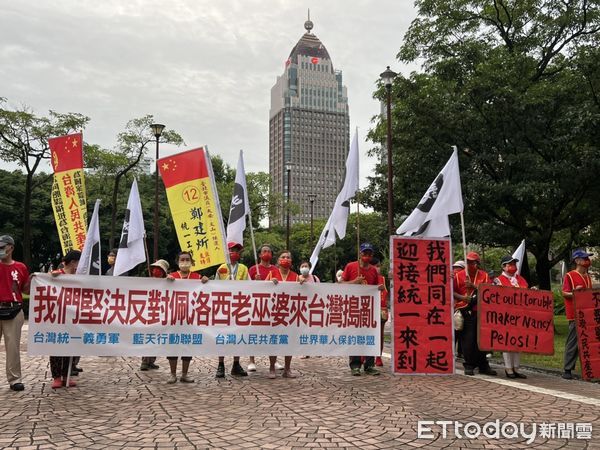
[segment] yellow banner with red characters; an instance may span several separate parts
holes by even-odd
[[[54,173],[54,178],[52,188],[51,199],[55,220],[61,243],[63,254],[73,249],[82,250],[85,241],[87,226],[87,216],[85,187],[83,167],[83,146],[82,133],[48,139],[51,152],[51,160]]]
[[[180,153],[176,155],[159,159],[159,170],[164,183],[170,208],[177,234],[181,250],[190,252],[193,260],[192,270],[194,271],[226,262],[226,250],[224,226],[209,155],[205,149],[200,148]]]

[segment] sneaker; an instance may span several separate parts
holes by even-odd
[[[215,377],[218,378],[225,378],[225,369],[224,364],[219,364],[217,370]]]
[[[62,383],[62,379],[59,377],[55,378],[54,378],[51,385],[51,388],[54,389],[62,388],[63,384]]]
[[[149,364],[143,363],[142,363],[140,367],[140,370],[143,371],[148,371],[150,367],[149,368]]]
[[[252,363],[250,363],[249,365],[248,363],[247,370],[249,372],[256,372],[256,365]]]
[[[378,370],[373,367],[368,367],[364,369],[364,373],[368,375],[378,376],[380,373]]]
[[[167,381],[167,384],[173,384],[177,382],[177,378],[176,375],[173,374],[172,373]]]
[[[279,362],[275,362],[275,369],[278,370],[282,370],[284,369],[284,365],[280,364]]]
[[[71,370],[78,372],[83,372],[83,369],[75,366],[71,368],[73,369]]]
[[[22,383],[15,383],[11,385],[10,384],[10,389],[14,391],[23,391],[24,389],[24,384]]]
[[[297,375],[290,370],[284,370],[282,376],[285,378],[297,378]]]
[[[375,360],[375,365],[379,367],[383,367],[383,362],[381,357],[376,357]]]
[[[75,381],[73,379],[69,378],[68,385],[68,387],[76,387],[77,385]],[[65,386],[67,386],[67,379],[65,376],[62,381],[62,385]]]
[[[270,370],[268,376],[269,379],[273,379],[277,378],[276,372]]]
[[[464,375],[470,376],[474,376],[474,370],[472,369],[466,369],[465,367],[464,371]]]
[[[355,376],[360,376],[361,374],[360,368],[352,368],[351,371],[352,375]]]
[[[179,381],[183,383],[194,383],[195,381],[195,380],[186,374],[181,376]]]
[[[159,369],[160,366],[154,363],[149,363],[148,365],[149,369],[153,369],[154,370]]]
[[[498,373],[494,370],[488,367],[488,368],[482,370],[481,368],[479,371],[479,373],[483,375],[494,376],[498,375],[496,374]]]
[[[573,374],[572,376],[571,370],[565,370],[563,374],[562,373],[562,377],[563,379],[572,380],[573,378]]]
[[[248,374],[239,363],[234,363],[231,370],[231,375],[238,376],[248,376]]]
[[[301,356],[300,359],[308,359],[311,357],[308,355],[303,355],[305,356]]]

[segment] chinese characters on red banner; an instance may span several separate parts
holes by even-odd
[[[490,285],[482,285],[478,291],[478,341],[480,350],[518,352],[552,355],[554,351],[554,334],[553,317],[554,313],[553,294],[549,291]]]
[[[575,318],[578,337],[579,354],[582,371],[582,376],[585,380],[600,379],[600,289],[584,290],[575,291],[574,295],[576,314]]]
[[[428,239],[397,237],[392,237],[391,241],[392,249],[394,337],[393,342],[393,364],[394,372],[404,374],[452,374],[454,370],[452,327],[452,305],[451,296],[450,245],[448,239]]]

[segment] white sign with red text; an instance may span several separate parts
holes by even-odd
[[[266,356],[271,355],[378,356],[380,347],[380,310],[379,293],[376,286],[323,283],[274,283],[265,281],[210,281],[204,284],[197,280],[172,280],[148,278],[71,275],[54,276],[37,273],[33,278],[30,298],[28,351],[29,355],[80,356]]]

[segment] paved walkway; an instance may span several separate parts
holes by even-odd
[[[216,359],[195,357],[190,368],[195,384],[167,384],[168,364],[164,358],[159,358],[160,370],[139,372],[140,358],[81,358],[82,372],[76,388],[51,390],[48,358],[23,356],[25,392],[15,393],[0,384],[0,448],[42,449],[47,448],[125,449],[152,448],[258,448],[275,449],[298,448],[358,448],[362,449],[435,448],[540,448],[600,448],[600,385],[562,379],[532,372],[526,382],[480,376],[468,377],[459,374],[447,377],[393,376],[387,366],[380,377],[351,377],[345,358],[313,358],[293,361],[293,366],[300,375],[297,379],[268,379],[267,358],[259,358],[258,371],[245,378],[214,379]],[[419,420],[473,422],[481,425],[499,420],[500,425],[512,422],[524,425],[529,434],[532,423],[538,426],[535,440],[529,445],[526,438],[498,439],[491,437],[466,438],[460,428],[456,436],[453,424],[444,440],[441,425],[430,425],[434,438],[417,438]],[[573,435],[570,439],[560,437],[558,427],[554,431],[555,438],[541,437],[540,428],[543,423],[589,423],[593,425],[592,439],[585,440],[567,425],[561,432]],[[5,364],[4,345],[0,351],[0,372]],[[467,431],[477,433],[473,424]]]

